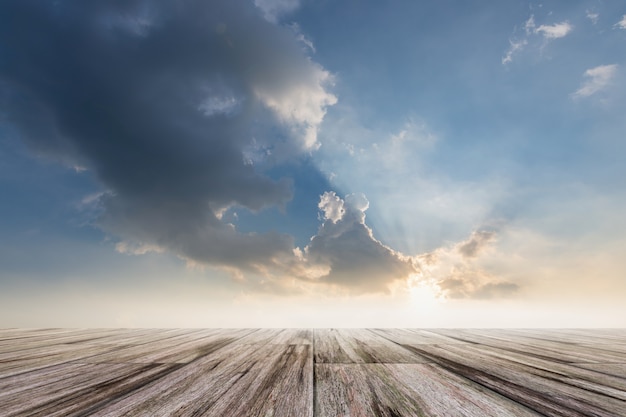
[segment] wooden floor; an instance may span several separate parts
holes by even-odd
[[[306,329],[5,329],[0,331],[0,416],[332,416],[626,416],[626,330],[532,330]]]

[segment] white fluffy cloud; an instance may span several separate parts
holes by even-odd
[[[294,136],[298,139],[303,149],[308,150],[315,150],[320,147],[317,138],[318,129],[326,113],[326,107],[336,104],[338,98],[326,89],[333,83],[331,74],[320,66],[316,64],[310,64],[307,72],[302,75],[302,79],[297,83],[286,88],[281,84],[276,84],[260,86],[255,89],[256,96],[268,107],[273,110],[283,124],[287,125]]]
[[[544,38],[549,39],[556,39],[564,37],[573,30],[573,26],[566,21],[565,22],[557,23],[550,25],[541,25],[534,29],[535,33],[543,35]]]
[[[622,20],[615,24],[615,27],[626,30],[626,15],[623,15]]]
[[[570,33],[573,27],[569,22],[565,21],[559,23],[555,23],[551,25],[544,25],[537,26],[534,19],[534,15],[531,15],[529,19],[525,23],[524,28],[527,35],[534,34],[538,34],[542,35],[545,39],[554,39],[561,38],[565,36]]]
[[[329,220],[335,223],[340,220],[343,216],[345,212],[344,206],[344,202],[341,198],[337,196],[335,192],[326,192],[320,197],[320,201],[318,207],[323,213],[323,220]]]
[[[618,66],[617,64],[611,64],[609,65],[602,65],[586,70],[584,74],[585,80],[580,88],[571,95],[575,99],[588,97],[601,91],[607,88],[610,84],[617,72]]]

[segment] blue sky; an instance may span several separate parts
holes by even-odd
[[[625,187],[626,6],[620,1],[489,2],[339,1],[276,0],[167,2],[143,0],[82,2],[68,1],[5,1],[0,8],[0,326],[624,326],[626,291],[624,252],[626,248]]]

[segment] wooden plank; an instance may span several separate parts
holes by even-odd
[[[316,364],[316,416],[389,416],[452,416],[480,417],[487,416],[536,416],[540,415],[519,404],[502,397],[483,387],[431,364]]]
[[[329,363],[329,364],[315,364],[315,384],[316,388],[315,401],[315,417],[364,416],[426,416],[420,399],[407,396],[397,382],[390,377],[383,364],[355,364]]]
[[[132,391],[149,382],[163,377],[178,365],[150,364],[99,364],[85,364],[77,369],[65,364],[54,368],[54,373],[47,383],[43,383],[37,379],[42,373],[35,373],[31,379],[34,383],[26,389],[15,392],[11,392],[2,398],[3,416],[30,416],[34,417],[65,416],[80,414],[92,406],[108,401],[121,393]]]
[[[472,329],[47,329],[0,329],[0,416],[220,416],[224,415],[259,416],[491,416],[569,416],[623,417],[626,409],[626,331],[622,329],[517,329],[495,330]]]
[[[599,373],[620,378],[626,381],[626,363],[611,363],[609,364],[573,364],[573,366],[584,369],[592,370]]]
[[[367,329],[318,329],[314,330],[315,338],[315,363],[422,363],[430,361],[424,357],[409,351],[397,344]]]
[[[500,359],[513,362],[523,367],[528,367],[533,369],[526,372],[542,372],[551,379],[560,381],[570,385],[579,386],[589,390],[594,386],[596,391],[603,391],[605,387],[617,390],[613,395],[618,398],[626,401],[626,380],[579,367],[574,364],[551,361],[542,358],[538,358],[533,355],[527,355],[487,346],[471,346],[468,350],[478,350],[483,353],[491,355]]]
[[[6,377],[47,367],[87,358],[105,352],[115,351],[115,347],[107,346],[91,346],[83,347],[74,345],[66,349],[61,349],[51,354],[47,354],[44,352],[39,352],[35,355],[29,356],[24,356],[16,355],[15,359],[11,358],[0,361],[0,378]]]
[[[533,411],[523,405],[500,395],[491,390],[464,377],[450,372],[434,364],[408,366],[386,365],[391,371],[395,378],[403,382],[411,391],[410,396],[418,396],[423,399],[429,416],[511,416],[522,417],[539,415]]]
[[[518,329],[517,332],[534,336],[538,338],[544,338],[550,340],[559,340],[568,343],[582,344],[587,343],[592,344],[615,343],[626,343],[626,329],[536,329]]]
[[[437,332],[443,333],[460,340],[476,345],[493,347],[516,352],[565,363],[582,362],[594,363],[617,362],[623,358],[623,354],[592,348],[572,342],[567,343],[557,342],[543,338],[528,338],[515,335],[507,331],[469,330],[438,330]]]
[[[175,337],[157,340],[147,344],[137,344],[126,346],[100,354],[81,359],[82,362],[91,363],[188,363],[206,354],[231,343],[247,333],[246,331],[193,331],[182,337]]]
[[[34,347],[52,346],[58,344],[80,343],[96,339],[101,339],[120,332],[113,329],[104,331],[91,329],[85,329],[83,330],[68,330],[61,332],[43,332],[39,334],[34,334],[15,336],[0,340],[0,352],[6,352],[24,349]]]
[[[182,343],[186,340],[202,338],[203,334],[198,330],[186,330],[140,332],[127,334],[128,337],[119,338],[113,333],[106,331],[99,335],[89,332],[88,338],[83,331],[76,331],[74,336],[70,335],[47,341],[39,340],[34,344],[18,339],[13,348],[0,354],[0,377],[6,376],[72,361],[82,361],[88,363],[119,363],[123,362],[132,363],[134,358],[137,363],[158,362],[158,358],[165,362],[175,362],[195,357],[200,350],[190,349],[179,353],[179,357],[171,358],[173,347]],[[159,357],[158,342],[161,343],[162,349],[168,351]],[[127,346],[121,343],[133,343]]]
[[[476,417],[491,416],[536,416],[540,415],[481,386],[444,370],[432,364],[316,364],[316,416],[459,416]]]
[[[236,341],[235,344],[255,344],[259,345],[266,344],[312,344],[313,337],[313,333],[311,329],[276,329],[268,328],[266,329],[248,329],[249,333]]]
[[[468,345],[459,346],[455,345],[414,345],[407,347],[432,359],[434,363],[451,372],[483,385],[500,394],[548,416],[566,416],[576,417],[591,416],[612,417],[619,416],[622,411],[626,409],[626,402],[619,398],[624,392],[592,382],[578,380],[552,372],[504,359],[478,346]]]
[[[373,329],[372,331],[384,338],[398,344],[463,344],[468,342],[437,333],[438,332],[432,330],[412,329]]]
[[[310,345],[281,345],[269,344],[261,346],[242,344],[235,344],[228,351],[223,350],[195,361],[162,378],[112,402],[101,409],[90,411],[89,415],[97,416],[120,415],[147,416],[214,416],[235,415],[312,416],[312,353]]]

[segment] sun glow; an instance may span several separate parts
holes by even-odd
[[[409,292],[411,303],[415,308],[421,311],[431,311],[435,309],[445,301],[441,288],[435,283],[415,278],[412,278],[409,282]]]

